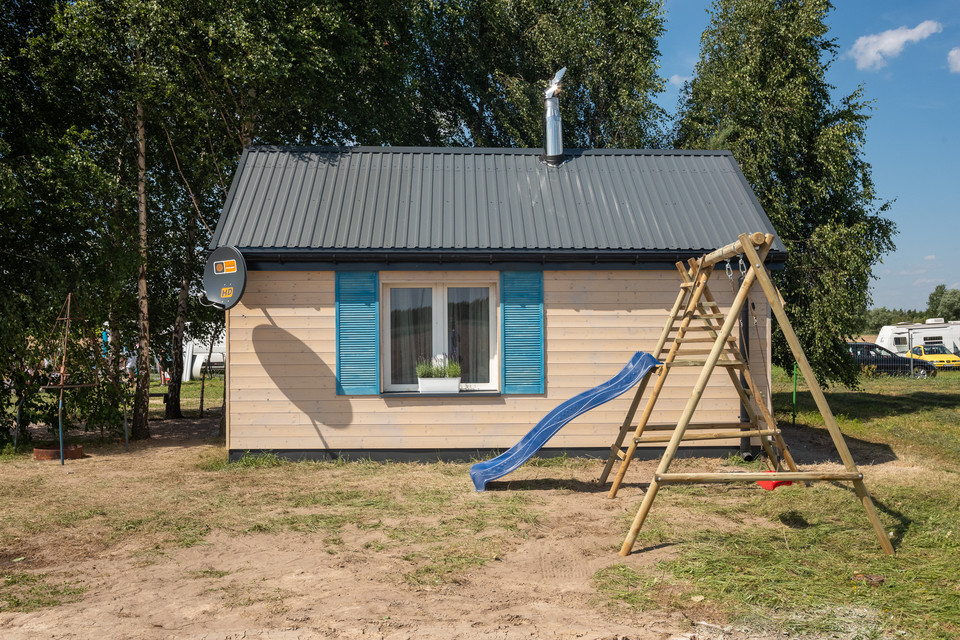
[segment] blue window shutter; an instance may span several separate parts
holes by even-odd
[[[379,330],[379,297],[377,272],[337,272],[335,293],[336,303],[336,359],[337,395],[375,395],[380,393]]]
[[[502,392],[506,394],[541,394],[545,392],[544,358],[543,272],[502,272],[500,292],[502,325]]]

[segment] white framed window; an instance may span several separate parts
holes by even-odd
[[[460,390],[499,390],[498,299],[498,281],[495,275],[475,275],[446,272],[440,278],[438,274],[405,272],[392,274],[384,272],[381,276],[381,378],[384,391],[414,391],[418,388],[415,370],[417,361],[444,356],[460,363],[462,371]]]

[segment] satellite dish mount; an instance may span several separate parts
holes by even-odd
[[[204,294],[209,305],[225,310],[229,309],[238,304],[245,289],[247,270],[242,254],[234,247],[227,246],[215,249],[208,257],[204,272],[203,281]],[[201,298],[201,304],[205,304]]]

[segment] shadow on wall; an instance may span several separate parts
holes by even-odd
[[[341,429],[349,427],[353,419],[351,403],[344,397],[336,395],[335,373],[313,349],[290,332],[278,327],[268,315],[272,324],[260,324],[254,328],[252,336],[253,346],[261,365],[266,373],[292,404],[309,418],[324,448],[329,448],[324,436],[322,427]],[[321,414],[330,418],[321,423],[318,418]]]

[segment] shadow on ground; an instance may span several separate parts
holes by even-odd
[[[828,462],[843,464],[826,427],[815,427],[801,423],[792,426],[788,421],[781,421],[780,426],[785,441],[797,464],[816,464]],[[844,435],[844,440],[856,464],[878,464],[894,461],[899,458],[888,444],[876,443]]]

